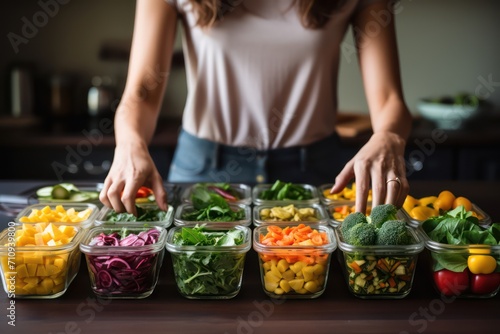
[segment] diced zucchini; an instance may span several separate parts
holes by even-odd
[[[403,265],[399,265],[394,272],[395,275],[406,275],[406,269]]]
[[[354,262],[360,266],[360,267],[365,264],[366,261],[364,260],[355,260]]]
[[[366,283],[366,280],[362,277],[360,276],[362,275],[360,275],[356,277],[355,281],[355,285],[359,286],[360,287],[364,287]]]

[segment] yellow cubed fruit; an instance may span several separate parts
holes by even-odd
[[[19,278],[23,278],[28,277],[28,273],[27,269],[26,264],[21,264],[16,266],[17,277]]]
[[[27,264],[43,264],[44,262],[44,257],[39,254],[34,253],[30,254],[24,255],[24,260],[23,262]]]
[[[306,266],[302,268],[302,272],[304,281],[307,282],[311,281],[314,277],[314,267],[312,266]]]
[[[65,289],[65,284],[63,283],[61,284],[55,285],[52,290],[53,295],[54,294],[62,291]]]
[[[291,287],[288,281],[284,279],[282,279],[279,283],[280,288],[285,292],[287,293],[291,291],[292,288]]]
[[[28,284],[37,285],[39,283],[40,279],[41,278],[35,277],[25,277],[23,281]]]
[[[45,266],[46,265],[41,264],[37,266],[36,276],[41,276],[43,277],[48,276]]]
[[[279,278],[282,278],[282,275],[280,271],[277,267],[278,266],[272,265],[271,264],[270,272],[275,276]]]
[[[295,273],[290,269],[286,270],[283,274],[282,272],[282,278],[285,280],[289,281],[295,278]]]
[[[282,259],[278,262],[277,267],[277,268],[281,274],[282,273],[285,272],[289,267],[289,266],[288,262],[284,259]]]
[[[28,274],[30,277],[36,276],[36,272],[38,264],[32,263],[28,263],[26,264],[27,268]]]
[[[295,279],[288,282],[290,286],[293,290],[297,292],[301,290],[303,288],[304,284],[304,280],[302,279]]]
[[[276,276],[272,271],[269,271],[265,273],[264,280],[267,282],[273,282],[278,283],[280,281],[281,277]]]

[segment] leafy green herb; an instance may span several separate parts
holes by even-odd
[[[114,210],[110,212],[106,218],[107,221],[112,222],[143,222],[164,221],[166,220],[167,212],[157,208],[144,208],[136,205],[137,216],[132,215],[134,214],[123,212],[125,213],[118,213],[114,211]]]
[[[282,182],[284,181],[277,180],[271,187],[271,188],[263,191],[259,196],[260,199],[267,200],[307,200],[312,199],[312,194],[310,190],[296,184]]]
[[[201,221],[224,222],[243,220],[245,217],[245,213],[243,208],[234,211],[223,197],[210,191],[204,187],[194,187],[191,198],[194,210],[189,212],[184,212],[181,218],[190,221]]]
[[[203,296],[226,295],[237,293],[241,283],[241,279],[244,267],[245,253],[237,252],[224,252],[215,250],[213,251],[198,251],[172,252],[173,265],[178,289],[184,295],[190,296],[197,295]],[[186,246],[205,246],[224,247],[244,244],[245,234],[240,230],[235,229],[227,231],[206,231],[202,225],[195,227],[184,227],[174,235],[173,242],[175,245]]]
[[[495,245],[500,245],[500,223],[492,224],[489,228],[485,228],[478,225],[478,219],[472,216],[471,212],[467,212],[463,206],[460,206],[452,210],[441,216],[431,218],[423,222],[422,227],[424,231],[430,239],[436,242],[453,245],[468,245],[472,244]],[[461,272],[467,267],[467,263],[468,253],[455,252],[444,252],[442,253],[432,252],[433,257],[437,263],[434,269],[436,271],[444,268],[452,271]]]

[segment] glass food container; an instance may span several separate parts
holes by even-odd
[[[80,244],[80,249],[85,255],[92,290],[99,298],[114,299],[140,299],[148,297],[155,290],[164,256],[167,230],[160,226],[144,227],[118,224],[111,226],[104,225],[94,227],[89,230]]]
[[[0,234],[0,255],[3,287],[8,295],[17,298],[48,299],[56,298],[64,294],[77,274],[80,267],[81,254],[78,246],[84,235],[85,231],[82,227],[58,223],[29,223],[19,224],[9,223],[7,228]]]
[[[209,220],[204,216],[198,220],[194,219],[188,219],[184,218],[186,214],[190,214],[196,211],[193,204],[187,203],[183,203],[177,207],[174,217],[174,225],[179,226],[189,226],[202,225],[202,224],[226,227],[241,225],[242,226],[250,226],[251,222],[251,210],[250,206],[241,204],[229,204],[230,209],[234,212],[242,211],[242,216],[238,219],[225,221]],[[217,214],[219,210],[215,210]]]
[[[478,224],[481,226],[485,227],[489,226],[492,222],[491,217],[479,207],[476,204],[472,203],[472,210],[480,216]],[[400,210],[405,217],[405,220],[409,221],[412,227],[418,228],[426,220],[421,220],[411,217],[410,213],[408,212],[403,208]]]
[[[315,186],[307,184],[292,184],[305,190],[311,194],[311,198],[302,200],[290,199],[285,199],[281,200],[275,199],[271,200],[263,199],[262,196],[263,192],[271,190],[275,184],[260,184],[253,187],[252,194],[252,201],[254,205],[276,205],[299,204],[312,204],[319,203],[319,197],[317,188]]]
[[[338,257],[350,292],[355,296],[364,299],[400,299],[405,297],[409,294],[411,290],[419,253],[424,249],[424,242],[414,228],[406,226],[413,238],[414,243],[407,245],[393,245],[355,246],[344,242],[341,232],[339,227],[335,227],[335,233],[340,251]]]
[[[316,203],[314,204],[299,204],[277,205],[258,205],[253,207],[253,222],[255,226],[266,225],[272,224],[273,225],[288,225],[292,223],[323,224],[328,224],[329,220],[324,208],[322,205]]]
[[[166,247],[171,255],[177,289],[182,296],[191,299],[229,299],[234,297],[240,292],[246,255],[251,246],[251,230],[246,226],[223,227],[204,225],[206,226],[175,226],[169,232]]]
[[[63,223],[78,226],[84,228],[88,228],[93,225],[96,217],[100,211],[99,207],[91,203],[55,203],[35,204],[28,206],[18,214],[15,220],[18,223],[33,223],[42,222]]]
[[[273,225],[263,225],[255,228],[253,234],[253,248],[258,254],[262,286],[265,293],[272,298],[305,299],[317,298],[324,293],[328,279],[329,268],[331,261],[331,255],[337,247],[336,241],[331,227],[327,225],[307,225],[313,229],[326,236],[326,243],[318,245],[310,242],[304,242],[298,245],[276,246],[263,243],[263,237],[276,230],[296,227],[300,228],[301,224],[296,225],[290,224],[284,227]]]
[[[137,204],[138,210],[138,217],[134,217],[133,215],[126,213],[117,214],[113,209],[107,207],[103,207],[95,220],[95,226],[106,225],[117,225],[115,224],[140,226],[141,225],[145,227],[152,226],[161,226],[168,229],[172,223],[174,214],[174,210],[173,206],[169,205],[167,211],[160,210],[157,204],[146,203],[148,204]]]
[[[345,187],[342,191],[336,194],[331,194],[329,193],[332,187],[333,187],[333,183],[326,183],[328,184],[323,184],[318,187],[318,192],[321,203],[327,206],[334,204],[334,205],[341,204],[339,205],[355,203],[356,187],[355,183],[350,184]],[[372,198],[371,197],[372,191],[370,188],[368,198],[368,202],[371,202]]]
[[[252,197],[251,188],[249,185],[238,183],[231,183],[229,190],[226,190],[223,195],[229,196],[233,196],[236,198],[233,200],[228,200],[229,203],[234,204],[238,204],[251,205],[252,201]],[[217,184],[209,183],[196,183],[185,188],[182,194],[182,202],[187,203],[191,203],[191,197],[194,187],[201,185],[209,187],[212,185],[217,187]],[[215,189],[214,193],[220,194]]]
[[[470,298],[490,298],[496,296],[500,288],[500,245],[482,245],[478,244],[460,245],[453,245],[436,242],[430,239],[424,230],[420,229],[422,235],[425,243],[425,247],[429,250],[432,258],[429,269],[436,292],[447,297]]]

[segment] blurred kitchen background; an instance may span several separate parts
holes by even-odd
[[[0,129],[0,153],[10,157],[8,172],[2,173],[1,178],[82,178],[103,179],[112,159],[113,135],[92,149],[92,155],[79,154],[81,159],[68,159],[68,146],[77,149],[82,140],[81,131],[97,126],[99,119],[112,117],[112,112],[118,101],[126,79],[128,54],[133,28],[135,0],[16,0],[0,12],[0,30],[2,34],[0,58]],[[500,66],[499,21],[500,1],[491,0],[401,0],[397,8],[396,21],[403,86],[407,103],[415,118],[419,120],[418,101],[422,98],[468,93],[484,99],[486,107],[479,118],[470,126],[447,132],[446,141],[441,142],[432,136],[437,124],[419,122],[411,140],[433,140],[432,152],[414,142],[409,143],[408,158],[413,178],[470,179],[500,179],[500,167],[498,127],[484,130],[482,126],[497,124],[500,116]],[[339,109],[345,116],[346,158],[358,149],[366,138],[368,112],[351,32],[343,42],[339,83]],[[186,87],[179,31],[175,55],[161,114],[162,118],[156,139],[152,142],[152,149],[165,177],[171,156],[186,95]],[[44,159],[39,169],[25,171],[20,167],[34,158]],[[66,167],[64,175],[55,171],[54,162]],[[468,171],[460,166],[471,159],[475,165]],[[360,127],[357,132],[348,132],[351,124]]]

